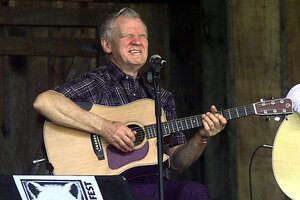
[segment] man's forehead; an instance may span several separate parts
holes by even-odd
[[[115,26],[116,30],[120,31],[120,32],[124,31],[129,30],[132,28],[136,28],[137,26],[137,25],[141,27],[144,32],[146,32],[144,23],[143,23],[141,19],[137,18],[131,18],[123,16],[119,16],[121,17],[116,18],[114,26]]]

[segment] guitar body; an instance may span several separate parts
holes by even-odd
[[[300,114],[295,112],[287,118],[289,120],[284,120],[277,131],[273,146],[272,159],[272,165],[275,178],[278,184],[284,193],[292,199],[300,199]]]
[[[145,139],[142,144],[138,145],[135,150],[129,153],[124,153],[109,145],[100,137],[102,149],[103,149],[104,159],[99,160],[95,154],[91,140],[91,134],[86,132],[80,131],[74,129],[63,127],[47,121],[44,126],[44,141],[49,162],[54,166],[54,174],[59,175],[123,175],[124,177],[129,179],[138,176],[157,172],[157,157],[156,138]],[[89,111],[110,120],[119,121],[127,125],[136,124],[143,128],[144,125],[155,124],[155,108],[154,101],[150,99],[142,99],[123,106],[110,107],[93,104],[92,108]],[[169,168],[169,163],[168,156],[164,154],[163,158],[164,168]],[[164,114],[161,121],[165,121]]]

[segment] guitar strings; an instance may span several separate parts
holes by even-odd
[[[188,129],[202,126],[202,119],[201,115],[195,115],[193,116],[187,117],[179,119],[176,119],[168,121],[162,123],[163,127],[162,132],[165,133],[170,133],[184,130]],[[228,109],[222,110],[215,112],[212,113],[216,114],[214,113],[222,114],[225,118],[224,113],[224,112],[228,112],[227,114],[229,115],[228,119],[238,118],[239,117],[249,115],[254,113],[253,105],[252,104],[244,106]],[[156,136],[156,129],[154,129],[155,124],[150,125],[144,126],[144,129],[140,127],[135,128],[131,128],[132,131],[136,131],[138,135],[135,138],[139,140],[144,138],[144,132],[146,133],[146,137],[150,135],[151,138]],[[255,108],[261,108],[272,105],[273,106],[272,102],[265,102],[264,106],[259,104],[255,106],[257,107]],[[196,126],[191,121],[194,121],[197,120],[196,122],[197,122]],[[267,111],[273,111],[273,109],[268,108]],[[181,123],[178,125],[179,121]],[[185,123],[182,122],[185,121]],[[188,122],[189,120],[190,124]]]

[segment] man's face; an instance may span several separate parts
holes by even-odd
[[[110,47],[107,52],[109,59],[119,67],[125,72],[130,70],[137,71],[144,65],[147,59],[148,53],[148,43],[147,34],[143,22],[139,19],[134,19],[122,16],[119,16],[115,21],[114,25],[114,29],[112,33],[110,42]]]

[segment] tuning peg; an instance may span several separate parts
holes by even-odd
[[[261,97],[260,102],[264,102],[266,100],[262,98]]]
[[[270,121],[270,117],[266,117],[265,121],[267,122]]]
[[[280,117],[279,116],[275,116],[274,119],[276,121],[280,121]]]
[[[288,120],[288,115],[285,115],[284,118],[286,120]]]

